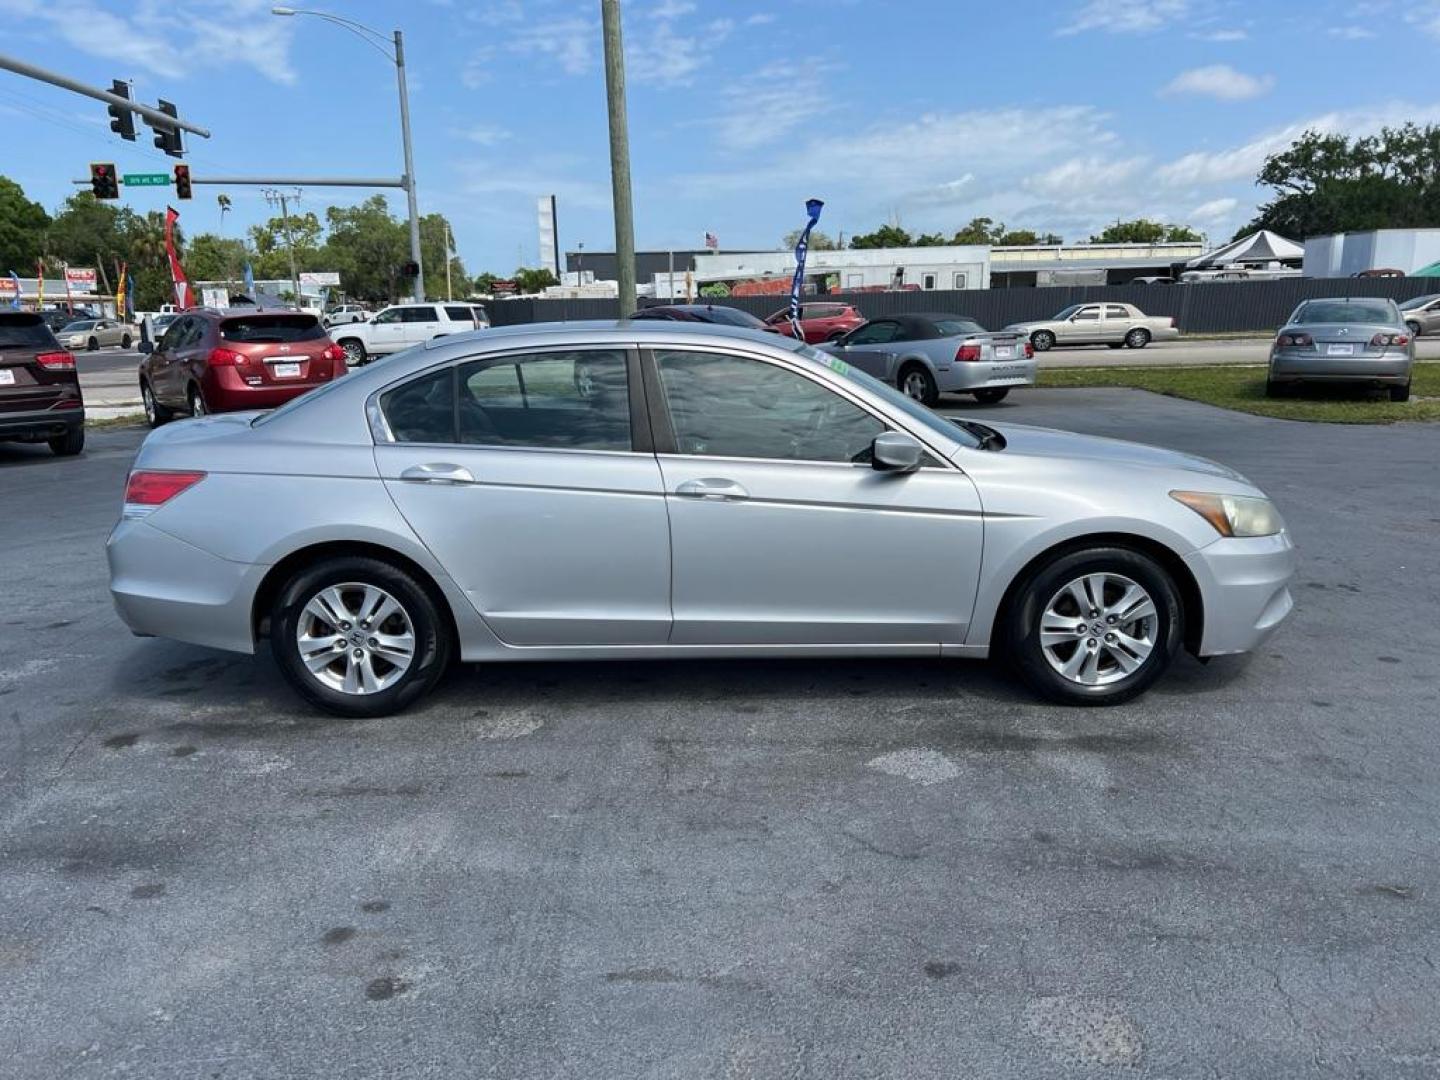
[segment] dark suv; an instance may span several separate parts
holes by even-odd
[[[0,313],[0,441],[46,442],[56,455],[67,456],[82,452],[85,438],[83,401],[73,354],[62,348],[40,314],[9,311]]]
[[[273,408],[347,373],[344,350],[333,342],[315,316],[296,311],[232,308],[224,310],[192,309],[177,317],[157,343],[141,342],[143,358],[139,366],[141,396],[150,425],[157,426],[181,412],[196,416],[212,413]]]

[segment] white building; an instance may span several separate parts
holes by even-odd
[[[1393,269],[1409,274],[1440,260],[1440,228],[1392,229],[1334,234],[1307,239],[1304,243],[1303,273],[1306,277],[1327,278],[1348,277],[1368,270]]]
[[[832,289],[880,288],[885,289],[984,289],[990,286],[990,248],[986,245],[809,251],[806,269],[807,280],[828,280]],[[793,251],[729,253],[695,256],[693,278],[696,287],[713,282],[789,282],[795,266]],[[684,295],[684,274],[676,273],[675,292],[669,292],[668,274],[661,272],[654,277],[657,296]]]

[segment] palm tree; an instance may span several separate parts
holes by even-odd
[[[166,258],[163,217],[158,211],[151,211],[145,217],[138,220],[135,228],[130,237],[130,260],[137,265],[146,266],[159,266],[165,264]]]

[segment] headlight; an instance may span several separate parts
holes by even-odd
[[[1189,491],[1171,491],[1170,496],[1193,510],[1213,526],[1220,535],[1227,537],[1260,537],[1274,535],[1283,530],[1285,524],[1270,499]]]

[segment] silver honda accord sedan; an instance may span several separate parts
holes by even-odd
[[[107,550],[116,609],[134,632],[251,654],[265,641],[293,687],[317,707],[348,716],[394,713],[434,687],[453,659],[472,661],[768,656],[1003,656],[1040,695],[1067,704],[1110,704],[1133,698],[1159,678],[1182,646],[1203,657],[1251,650],[1290,612],[1294,549],[1279,512],[1259,489],[1225,466],[1167,450],[1043,429],[944,418],[835,357],[773,334],[673,322],[539,324],[440,338],[359,371],[269,413],[214,415],[156,429],[139,450]]]

